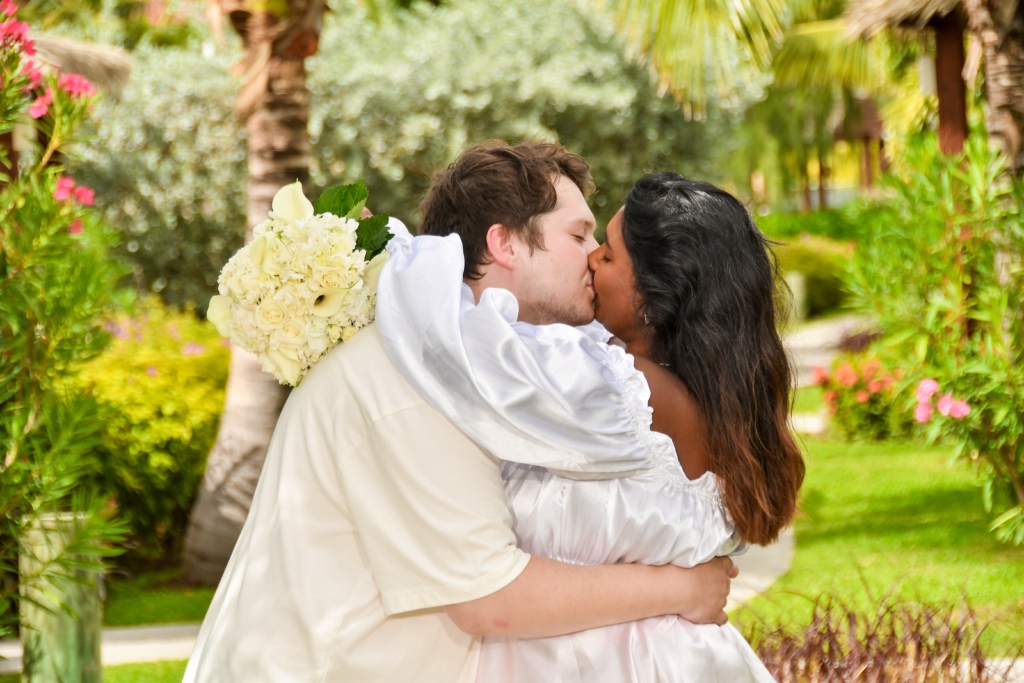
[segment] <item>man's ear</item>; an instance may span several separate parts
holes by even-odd
[[[514,263],[517,250],[516,240],[504,225],[497,223],[488,228],[486,241],[492,262],[506,269],[512,269]]]

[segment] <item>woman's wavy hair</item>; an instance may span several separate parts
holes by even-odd
[[[790,364],[777,329],[775,289],[779,271],[769,244],[743,205],[729,193],[710,184],[687,179],[675,173],[658,173],[645,176],[628,192],[622,219],[622,237],[633,264],[640,312],[649,319],[652,360],[669,366],[687,387],[699,407],[707,433],[711,470],[719,477],[724,503],[741,538],[756,544],[770,544],[792,520],[805,470],[802,454],[789,429],[788,418],[793,385]]]

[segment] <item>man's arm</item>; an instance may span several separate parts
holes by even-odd
[[[725,608],[731,580],[739,573],[729,558],[719,558],[690,569],[673,566],[649,566],[637,564],[598,565],[592,566],[572,565],[533,555],[525,570],[505,588],[478,599],[445,607],[446,612],[460,630],[473,635],[500,636],[523,638],[547,637],[657,616],[676,614],[695,623],[727,623]]]

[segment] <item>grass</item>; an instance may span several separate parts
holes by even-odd
[[[126,664],[103,667],[103,683],[180,683],[184,675],[187,659],[178,661],[170,661]],[[20,683],[20,675],[0,676],[0,683]]]
[[[769,624],[809,624],[813,598],[826,593],[861,611],[871,610],[890,589],[898,598],[954,605],[965,596],[983,622],[992,620],[983,642],[988,656],[1013,655],[1024,645],[1024,548],[1000,544],[986,528],[991,517],[983,511],[979,483],[966,463],[951,460],[946,449],[899,443],[849,443],[808,439],[807,474],[801,498],[802,514],[795,523],[797,550],[790,570],[768,591],[732,616],[745,632],[752,621],[762,619]]]
[[[793,413],[816,413],[820,411],[824,408],[824,403],[822,398],[823,390],[820,386],[805,386],[797,389],[794,404]]]
[[[107,596],[104,607],[104,622],[106,626],[129,626],[155,624],[201,622],[212,600],[215,588],[211,587],[187,585],[180,580],[180,568],[146,573],[131,577],[110,576],[107,585]]]

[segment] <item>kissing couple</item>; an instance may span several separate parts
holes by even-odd
[[[322,358],[290,396],[279,419],[247,520],[203,625],[186,671],[185,683],[527,683],[768,682],[772,677],[724,613],[735,554],[750,543],[769,544],[792,519],[805,464],[787,425],[793,378],[777,328],[776,269],[769,245],[741,203],[721,189],[671,173],[647,174],[631,189],[598,245],[594,217],[585,200],[593,185],[587,162],[554,143],[486,143],[470,148],[435,178],[420,207],[419,235],[413,238],[397,221],[377,288],[376,320]]]

